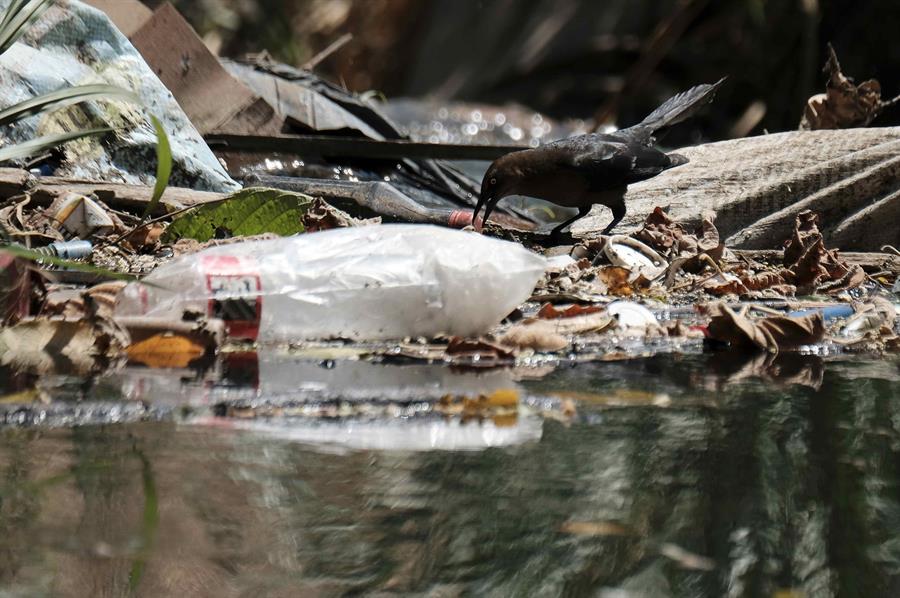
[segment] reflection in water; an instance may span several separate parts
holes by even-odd
[[[474,452],[374,450],[326,451],[256,432],[168,423],[153,423],[46,430],[8,429],[0,433],[0,586],[13,595],[113,596],[134,595],[258,596],[337,595],[364,593],[512,596],[769,596],[789,590],[805,596],[894,596],[900,587],[900,548],[895,531],[900,523],[900,370],[895,362],[797,360],[729,363],[718,356],[669,357],[558,370],[542,380],[518,382],[527,393],[578,397],[580,415],[570,424],[544,420],[540,436],[528,442]]]

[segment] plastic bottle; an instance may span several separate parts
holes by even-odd
[[[224,319],[231,337],[280,342],[322,338],[371,340],[440,335],[474,336],[486,332],[531,295],[536,282],[546,268],[546,259],[516,244],[468,232],[427,225],[383,225],[333,230],[273,240],[230,244],[187,255],[158,268],[144,280],[153,284],[132,283],[122,292],[116,312],[122,315],[145,315],[181,319],[184,313],[192,311]]]

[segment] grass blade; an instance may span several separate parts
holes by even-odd
[[[168,185],[172,171],[172,153],[169,139],[162,124],[156,116],[149,115],[157,134],[157,168],[156,181],[152,197],[145,210],[142,219],[145,219],[157,206]]]
[[[140,104],[140,100],[133,92],[111,85],[97,84],[72,87],[59,90],[25,100],[0,111],[0,126],[13,122],[58,106],[79,103],[100,96],[108,96],[121,97]]]
[[[29,0],[12,0],[3,16],[2,22],[0,22],[0,31],[3,31],[12,19],[22,8]]]
[[[5,52],[21,37],[25,30],[49,8],[54,0],[32,0],[26,4],[20,2],[11,4],[0,29],[0,54]]]
[[[91,264],[66,259],[53,256],[48,256],[36,251],[19,246],[13,245],[0,245],[0,253],[7,253],[18,258],[45,265],[51,265],[85,273],[94,274],[107,278],[131,282],[135,282],[140,281],[138,277],[133,275],[116,272],[95,266]]]
[[[112,131],[112,128],[107,127],[46,136],[24,142],[0,149],[0,163],[15,159],[28,157],[34,154],[54,148],[66,142],[85,137],[103,134]]]

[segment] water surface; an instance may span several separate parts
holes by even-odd
[[[44,426],[0,429],[0,596],[328,596],[363,595],[472,596],[888,596],[900,592],[900,368],[897,361],[786,356],[776,359],[719,356],[671,356],[560,369],[543,378],[512,381],[527,397],[575,400],[579,413],[570,421],[522,412],[517,420],[454,422],[461,429],[482,429],[452,450],[426,450],[408,423],[437,435],[442,418],[373,418],[368,436],[408,436],[375,449],[372,440],[322,443],[327,434],[354,438],[340,417],[254,426],[215,416],[186,418],[174,406],[182,404],[220,401],[214,383],[173,379],[157,385],[132,373],[67,387],[58,399],[135,401],[138,387],[144,404],[170,406],[156,421],[56,428]],[[509,374],[472,375],[425,368],[398,395],[433,392],[445,385],[504,386]],[[321,386],[355,379],[351,366],[318,363],[315,371],[296,366],[296,379],[263,376],[284,393],[294,384]],[[260,397],[259,379],[242,390]],[[389,375],[368,389],[390,389]],[[231,382],[229,393],[240,395],[243,386]],[[292,427],[319,433],[284,433]]]

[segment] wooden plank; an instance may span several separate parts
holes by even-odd
[[[28,192],[31,196],[35,205],[47,206],[57,197],[69,191],[86,195],[95,194],[100,200],[117,209],[129,209],[141,213],[152,197],[153,189],[149,186],[114,183],[95,183],[87,181],[80,181],[58,177],[34,177],[24,170],[9,168],[0,168],[0,199],[5,199]],[[199,191],[187,188],[168,187],[155,214],[162,215],[169,211],[220,199],[228,194]]]

